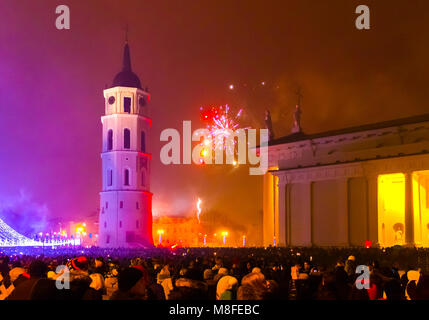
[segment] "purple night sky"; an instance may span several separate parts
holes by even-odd
[[[354,25],[356,1],[271,1],[235,0],[175,1],[63,1],[5,0],[0,3],[0,217],[10,221],[19,230],[35,221],[46,219],[78,220],[98,210],[101,184],[101,116],[104,111],[103,88],[111,85],[114,75],[120,70],[125,26],[129,24],[129,39],[133,71],[138,74],[144,87],[148,86],[152,97],[150,105],[153,123],[150,140],[153,157],[151,180],[155,213],[176,214],[192,214],[197,196],[203,199],[203,209],[216,211],[229,216],[235,222],[261,223],[262,197],[262,178],[258,176],[249,177],[246,165],[233,170],[230,166],[165,166],[159,162],[160,132],[166,128],[181,128],[182,120],[192,120],[194,129],[202,127],[199,117],[199,106],[228,104],[245,109],[245,123],[255,128],[262,128],[265,108],[271,110],[276,137],[289,134],[296,100],[294,90],[298,84],[303,89],[302,120],[304,132],[311,133],[414,115],[427,112],[429,73],[429,47],[426,37],[429,27],[429,3],[423,0],[394,7],[390,1],[367,1],[372,9],[372,30],[359,32]],[[61,4],[69,5],[71,12],[71,30],[60,31],[55,28],[55,7]],[[230,83],[237,85],[236,91],[227,90]],[[268,84],[263,88],[259,85],[262,80]]]

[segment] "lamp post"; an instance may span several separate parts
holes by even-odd
[[[204,237],[204,246],[206,246],[207,242],[207,234],[205,234]]]
[[[162,240],[162,234],[164,234],[164,230],[158,230],[157,232],[159,236],[159,244],[161,244]]]

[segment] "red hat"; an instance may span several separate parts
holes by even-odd
[[[87,270],[88,268],[88,261],[86,257],[82,256],[81,257],[75,258],[69,261],[68,260],[67,266],[69,270]]]
[[[143,276],[147,282],[148,278],[148,274],[146,269],[141,265],[134,265],[131,267],[139,270],[142,272]]]

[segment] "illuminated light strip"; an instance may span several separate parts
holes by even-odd
[[[80,245],[80,239],[55,240],[50,240],[46,242],[38,241],[28,238],[21,234],[16,231],[8,225],[0,218],[0,247],[36,247],[45,246],[52,247],[56,246],[73,245]]]

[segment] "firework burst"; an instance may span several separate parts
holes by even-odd
[[[225,150],[225,152],[230,154],[234,154],[235,150],[235,140],[233,144],[229,145],[226,142],[230,137],[235,130],[239,129],[239,119],[243,111],[244,110],[240,109],[235,113],[233,113],[228,105],[223,106],[203,108],[203,107],[200,108],[201,112],[201,120],[206,124],[207,128],[210,132],[213,143],[212,145],[214,150],[219,149]],[[203,152],[207,153],[206,149],[203,149]],[[207,146],[206,140],[203,144]]]

